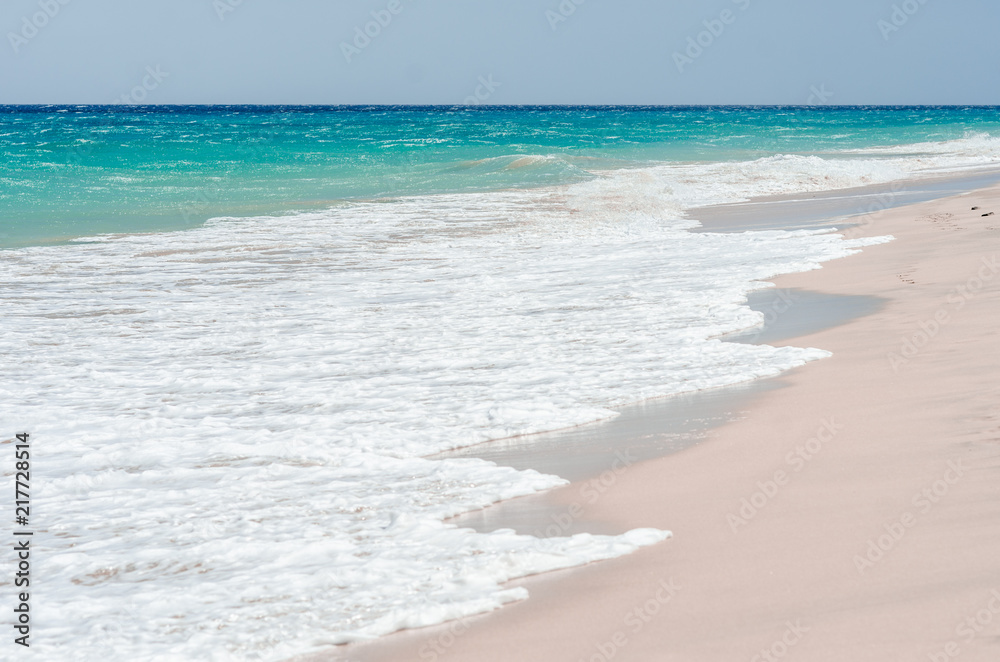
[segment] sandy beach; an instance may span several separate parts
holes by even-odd
[[[6,3],[8,58],[0,101],[0,481],[7,495],[8,569],[0,574],[0,622],[9,634],[0,659],[53,662],[1000,662],[1000,75],[991,28],[1000,22],[1000,3],[887,2],[452,2],[135,2],[125,12],[100,1],[12,0]]]
[[[887,301],[880,310],[837,327],[789,340],[783,344],[832,350],[833,357],[804,366],[781,377],[790,387],[764,391],[753,401],[750,415],[711,431],[706,441],[668,457],[634,463],[586,509],[585,518],[613,522],[622,528],[655,527],[673,531],[674,538],[623,558],[514,582],[529,589],[531,598],[493,613],[432,628],[402,632],[373,643],[342,647],[301,660],[606,661],[749,661],[786,659],[817,661],[953,660],[992,662],[1000,658],[1000,384],[998,379],[1000,280],[1000,186],[866,216],[848,236],[893,235],[897,240],[824,265],[822,270],[780,277],[775,285],[838,294],[879,296]],[[574,483],[555,494],[571,501],[581,486]]]

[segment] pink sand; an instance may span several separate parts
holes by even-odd
[[[853,236],[893,234],[898,240],[825,265],[822,270],[779,278],[776,284],[841,294],[874,294],[890,300],[882,312],[788,343],[829,349],[835,355],[787,374],[791,387],[763,394],[747,418],[714,430],[706,442],[678,454],[635,465],[587,512],[585,517],[618,522],[623,528],[654,527],[673,530],[674,538],[623,558],[515,582],[530,589],[530,599],[464,622],[399,633],[373,643],[337,648],[309,660],[419,660],[524,662],[797,660],[803,662],[1000,661],[1000,333],[1000,216],[980,216],[1000,208],[1000,187],[869,216]],[[571,501],[579,487],[571,485],[562,491]]]

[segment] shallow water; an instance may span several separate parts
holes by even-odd
[[[1000,172],[991,167],[980,171],[916,180],[904,180],[852,189],[811,194],[807,197],[796,194],[736,203],[706,206],[691,210],[689,216],[702,224],[694,232],[744,232],[748,230],[799,229],[811,229],[834,226],[849,233],[854,226],[856,217],[867,214],[877,214],[885,210],[963,193],[967,191],[988,187],[1000,182]]]
[[[631,464],[680,452],[704,440],[711,429],[745,416],[758,395],[784,386],[780,377],[750,383],[649,400],[615,410],[620,416],[609,420],[566,430],[489,442],[436,456],[482,459],[518,469],[533,469],[578,483],[577,503],[587,503],[587,482],[598,478],[597,488],[613,485],[618,475]],[[877,297],[826,294],[799,289],[768,289],[749,294],[748,307],[766,316],[760,328],[726,337],[725,341],[755,344],[777,343],[838,326],[850,320],[875,313],[883,307],[884,301]],[[622,532],[603,522],[578,517],[566,518],[568,504],[548,493],[517,498],[450,519],[450,523],[484,532],[506,529],[533,536],[544,537],[581,533],[617,534]]]
[[[720,341],[767,317],[743,303],[775,275],[811,269],[877,241],[851,241],[821,228],[693,234],[697,209],[764,196],[805,196],[982,167],[1000,158],[1000,126],[992,109],[279,109],[181,108],[0,109],[0,143],[8,157],[0,180],[0,397],[0,417],[12,431],[28,430],[45,450],[37,465],[38,551],[48,564],[38,614],[40,655],[104,660],[111,649],[122,659],[278,659],[321,646],[479,613],[526,595],[504,587],[510,578],[629,553],[667,535],[647,529],[609,537],[569,531],[541,540],[509,531],[484,534],[445,523],[446,518],[566,483],[563,478],[476,459],[427,457],[492,439],[515,437],[607,419],[629,403],[646,401],[606,423],[639,440],[628,458],[677,450],[705,427],[747,406],[726,401],[718,387],[749,383],[748,396],[780,372],[829,355],[821,350]],[[565,474],[583,475],[609,465],[607,439],[576,427],[577,462]],[[816,303],[806,293],[784,319],[789,326],[799,312],[857,314],[862,302]],[[666,406],[677,428],[649,424],[652,404]]]

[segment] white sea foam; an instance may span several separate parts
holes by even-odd
[[[747,293],[775,274],[812,269],[867,244],[820,231],[689,234],[681,213],[693,204],[848,182],[867,175],[808,158],[778,157],[749,164],[694,165],[619,172],[560,189],[403,198],[275,218],[219,219],[200,229],[0,252],[0,415],[8,431],[32,432],[36,574],[33,580],[36,660],[276,660],[316,648],[488,610],[527,594],[501,586],[510,578],[614,556],[663,540],[668,533],[641,529],[619,537],[580,535],[543,541],[505,531],[484,535],[444,525],[443,518],[562,483],[561,479],[474,460],[429,460],[427,454],[491,439],[578,424],[614,415],[609,407],[649,397],[725,385],[767,376],[827,355],[823,350],[724,343],[715,338],[761,321],[744,304]]]
[[[870,162],[873,157],[879,163],[893,167],[911,177],[967,171],[985,167],[995,168],[1000,160],[1000,138],[994,137],[987,133],[968,131],[962,139],[937,142],[928,142],[867,148],[863,150],[845,150],[834,153],[842,157],[849,157],[854,162]]]

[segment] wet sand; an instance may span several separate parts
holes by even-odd
[[[711,429],[746,416],[757,396],[786,385],[779,377],[726,387],[649,400],[619,409],[618,418],[566,430],[489,442],[442,454],[435,457],[476,457],[519,469],[532,469],[560,476],[574,482],[568,489],[556,490],[506,501],[451,519],[450,523],[484,532],[505,528],[544,538],[580,533],[619,534],[626,532],[608,522],[565,516],[572,505],[587,503],[595,493],[613,485],[617,477],[612,468],[674,454],[704,440]],[[797,289],[769,289],[750,293],[748,306],[764,315],[763,326],[725,338],[730,342],[770,343],[841,325],[857,317],[877,312],[885,302],[877,297],[832,295]]]
[[[692,210],[691,215],[701,223],[702,227],[693,231],[710,232],[741,232],[749,230],[788,229],[814,229],[835,226],[841,229],[851,227],[860,216],[959,194],[964,192],[993,186],[1000,183],[1000,173],[993,167],[974,172],[943,175],[939,177],[905,181],[803,195],[773,196],[756,198],[744,203],[715,205]]]
[[[422,630],[398,633],[371,644],[346,646],[308,659],[341,660],[697,661],[787,659],[815,661],[960,660],[994,662],[1000,658],[1000,333],[1000,219],[981,214],[1000,211],[1000,187],[888,211],[860,221],[863,235],[893,234],[898,240],[825,265],[822,270],[777,278],[778,287],[884,299],[885,305],[874,313],[790,341],[831,350],[835,356],[789,372],[781,379],[789,386],[757,394],[746,416],[709,431],[706,440],[671,455],[630,464],[595,502],[586,504],[584,518],[624,529],[649,526],[673,530],[674,538],[622,558],[513,582],[529,589],[532,598],[490,614]]]

